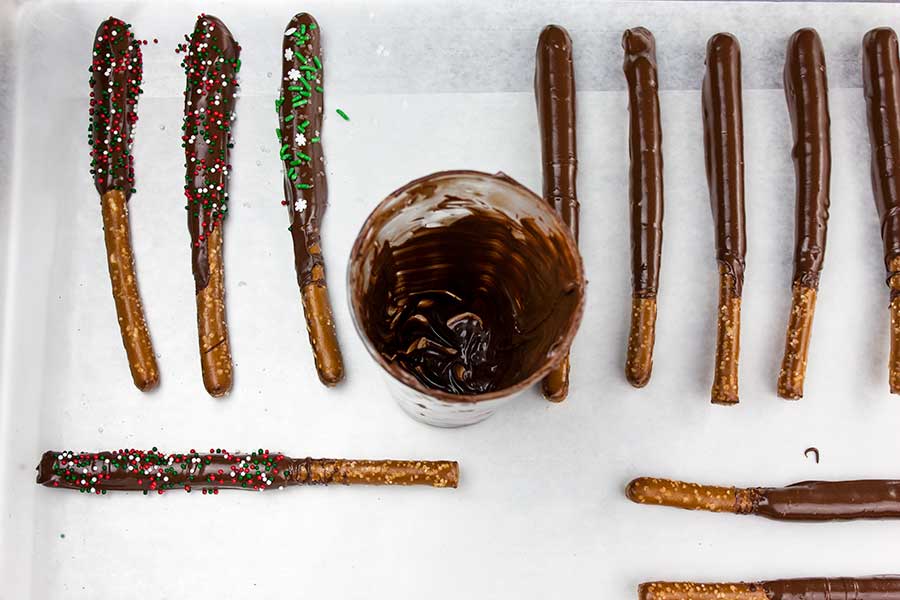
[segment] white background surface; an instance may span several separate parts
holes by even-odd
[[[861,37],[871,26],[900,26],[897,5],[685,3],[600,5],[587,2],[460,3],[200,2],[5,2],[15,28],[13,116],[11,194],[0,206],[3,275],[0,383],[0,598],[431,598],[634,598],[637,583],[653,579],[731,580],[802,576],[849,576],[900,571],[900,522],[805,525],[635,506],[623,498],[624,483],[636,475],[670,476],[712,483],[785,484],[806,478],[900,477],[900,400],[887,391],[888,315],[880,237],[869,181],[869,154],[859,70]],[[445,168],[501,169],[535,190],[540,188],[539,148],[532,88],[534,46],[542,26],[560,22],[573,35],[576,59],[583,250],[589,281],[586,317],[574,347],[572,395],[563,405],[550,405],[531,392],[481,425],[444,431],[414,423],[392,403],[351,324],[345,296],[345,264],[354,236],[368,212],[383,196],[412,178]],[[244,47],[229,221],[226,227],[228,309],[236,371],[234,393],[222,402],[205,395],[200,377],[179,140],[184,80],[174,48],[201,9],[222,17]],[[33,468],[44,448],[102,449],[157,446],[168,451],[215,446],[277,449],[296,456],[459,459],[460,489],[296,488],[281,493],[91,497],[36,487]],[[314,12],[324,30],[327,76],[325,143],[332,201],[323,234],[338,329],[348,367],[346,384],[327,391],[316,380],[295,282],[274,130],[282,28],[298,9]],[[88,171],[87,82],[93,31],[109,13],[133,23],[137,36],[160,40],[145,47],[145,87],[136,134],[137,194],[130,200],[133,237],[144,302],[163,377],[159,391],[143,396],[131,383],[115,319],[103,247],[99,203]],[[780,82],[786,38],[800,26],[816,26],[824,39],[830,79],[834,165],[829,239],[803,402],[784,403],[774,393],[789,303],[794,199],[788,118]],[[720,29],[737,33],[744,51],[748,255],[743,320],[740,407],[709,405],[714,341],[716,270],[703,164],[699,92],[706,38]],[[667,205],[654,376],[646,390],[632,390],[622,376],[629,310],[626,155],[627,102],[621,71],[620,32],[644,24],[658,36]],[[822,449],[821,465],[802,456],[808,445]],[[348,124],[333,116],[339,106],[353,118]]]

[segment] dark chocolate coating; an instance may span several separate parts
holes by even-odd
[[[836,578],[832,579],[818,578],[791,579],[770,581],[759,584],[770,600],[900,600],[900,578],[893,576],[880,576],[865,578]]]
[[[230,126],[237,87],[240,48],[230,32],[220,20],[210,15],[201,15],[189,40],[187,54],[183,61],[187,77],[185,94],[184,134],[183,138],[186,160],[185,193],[188,201],[187,218],[192,250],[192,267],[197,293],[209,284],[208,235],[214,227],[220,226],[227,209],[229,158],[231,142]]]
[[[534,85],[541,139],[543,178],[543,198],[554,207],[571,230],[577,241],[579,231],[579,206],[576,189],[577,161],[576,132],[576,94],[571,40],[566,30],[558,25],[549,25],[540,34],[536,54],[536,64]]]
[[[358,484],[385,485],[430,485],[436,487],[456,487],[458,480],[458,464],[451,461],[434,461],[360,460],[293,458],[266,450],[230,453],[224,450],[168,454],[160,453],[155,448],[150,451],[131,449],[103,452],[46,451],[38,464],[36,482],[47,487],[78,490],[85,493],[104,494],[108,491],[125,491],[162,492],[178,489],[217,493],[219,489],[230,489],[263,491],[297,485]]]
[[[827,80],[824,48],[816,30],[807,28],[796,31],[788,42],[784,73],[784,88],[791,121],[794,141],[792,152],[796,181],[795,242],[793,283],[817,289],[824,260],[830,201],[831,154]]]
[[[283,101],[279,108],[279,124],[283,145],[289,146],[283,154],[285,165],[284,190],[291,226],[297,278],[301,287],[312,283],[314,266],[324,267],[320,244],[320,227],[327,205],[328,192],[323,148],[320,140],[324,106],[324,93],[316,90],[324,85],[324,71],[321,65],[323,61],[320,39],[321,31],[315,19],[307,13],[300,13],[292,19],[285,30],[293,32],[284,36],[282,52],[291,51],[290,60],[282,56],[283,69],[281,97]],[[304,81],[289,78],[292,72],[300,74]],[[292,179],[288,174],[293,167],[297,178]],[[297,184],[312,186],[306,189],[298,189]],[[299,202],[306,205],[302,210],[297,210]],[[295,99],[306,104],[294,106]],[[318,65],[312,57],[320,59]]]
[[[663,233],[663,163],[655,40],[651,32],[642,27],[625,30],[622,40],[624,55],[623,69],[627,80],[629,96],[629,181],[632,288],[634,297],[655,297],[657,293]]]
[[[720,33],[711,37],[707,46],[706,73],[703,81],[702,96],[706,171],[715,230],[716,259],[733,276],[735,296],[740,297],[744,278],[746,243],[744,197],[744,163],[740,45],[732,34]]]
[[[833,481],[819,481],[802,482],[781,488],[757,488],[758,500],[752,512],[763,517],[780,520],[815,521],[863,519],[900,518],[900,481],[888,480]]]
[[[559,219],[548,210],[535,216],[517,214],[523,198],[532,198],[539,208],[544,202],[509,177],[469,171],[439,172],[410,183],[391,194],[367,221],[352,252],[351,261],[366,260],[356,270],[366,275],[358,284],[359,273],[350,274],[358,325],[392,373],[402,381],[417,380],[422,386],[451,394],[472,396],[507,389],[535,376],[553,359],[565,354],[581,313],[583,274],[573,240]]]
[[[111,17],[99,25],[94,41],[90,84],[92,89],[90,107],[91,172],[94,178],[96,188],[101,196],[111,190],[120,190],[125,194],[126,200],[130,198],[134,185],[133,159],[131,149],[133,135],[132,128],[138,119],[136,111],[142,76],[142,56],[140,42],[136,41],[128,25],[116,18]]]
[[[866,99],[871,150],[871,175],[874,197],[879,217],[883,242],[885,266],[888,271],[888,279],[891,275],[889,263],[900,254],[900,63],[897,34],[891,28],[877,28],[868,32],[863,39],[863,80]]]

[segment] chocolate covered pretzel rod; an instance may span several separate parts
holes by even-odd
[[[576,137],[576,94],[571,40],[566,30],[558,25],[549,25],[541,32],[537,46],[534,83],[541,142],[543,174],[543,199],[554,207],[568,226],[577,242],[579,231],[579,206],[576,190],[577,158]],[[568,354],[558,366],[542,382],[543,395],[550,401],[562,402],[568,394],[570,362]]]
[[[49,487],[78,490],[85,493],[105,494],[109,491],[141,491],[145,494],[180,489],[190,492],[198,488],[203,494],[217,494],[220,489],[230,489],[264,491],[298,485],[422,485],[436,487],[458,487],[458,463],[451,461],[362,460],[295,458],[261,449],[250,453],[211,449],[206,453],[193,450],[187,453],[165,454],[154,448],[149,451],[130,449],[98,452],[46,451],[37,468],[37,483]]]
[[[662,136],[659,105],[655,39],[649,30],[639,27],[625,31],[622,40],[624,52],[624,70],[629,90],[629,155],[630,159],[629,180],[632,288],[631,322],[625,368],[626,378],[634,387],[644,387],[649,380],[652,370],[657,308],[657,296],[662,240],[663,200],[663,179]]]
[[[286,29],[283,44],[283,73],[281,94],[276,103],[279,119],[278,139],[281,146],[280,155],[284,163],[284,187],[294,251],[295,265],[310,341],[319,378],[325,385],[333,386],[343,378],[343,362],[327,288],[320,236],[321,223],[327,207],[327,185],[324,154],[321,141],[324,95],[324,72],[321,45],[321,31],[315,19],[310,14],[300,13],[293,18]]]
[[[706,171],[715,230],[716,256],[719,267],[719,291],[715,366],[711,397],[712,403],[729,405],[738,403],[738,367],[740,340],[740,313],[746,249],[744,202],[744,168],[740,46],[736,38],[729,33],[720,33],[711,37],[707,46],[706,72],[703,83],[702,96]]]
[[[823,46],[815,29],[801,29],[793,34],[788,43],[784,72],[784,88],[792,125],[794,143],[792,151],[796,182],[794,271],[792,285],[792,301],[786,336],[785,350],[777,384],[777,394],[784,399],[798,399],[802,397],[809,345],[820,274],[823,266],[830,201],[830,173],[831,169],[830,126],[826,69]]]
[[[185,195],[187,199],[187,218],[192,248],[192,268],[195,280],[199,346],[204,386],[212,396],[219,397],[228,393],[232,385],[232,364],[225,310],[224,264],[222,223],[227,214],[228,180],[230,174],[229,151],[232,146],[231,134],[238,72],[240,68],[240,48],[225,25],[216,17],[201,14],[198,18],[193,33],[178,49],[186,54],[181,64],[186,73],[185,110],[182,139],[186,158]]]
[[[900,63],[897,34],[891,28],[878,28],[868,32],[863,39],[863,80],[866,99],[871,150],[871,176],[875,202],[880,220],[888,285],[890,289],[890,313],[891,317],[890,338],[889,383],[891,393],[900,394],[900,182],[900,100]]]
[[[640,584],[638,596],[640,600],[900,600],[900,577],[892,576],[879,576],[863,578],[813,578],[778,580],[753,583],[704,583],[682,582],[653,582]]]
[[[135,40],[129,25],[111,16],[99,26],[94,41],[90,82],[91,89],[89,114],[90,118],[89,139],[91,146],[91,172],[100,198],[109,273],[121,336],[134,383],[140,390],[147,391],[156,387],[159,380],[159,371],[143,309],[135,271],[127,203],[134,189],[134,169],[131,151],[133,139],[132,128],[138,118],[136,111],[142,83],[142,57],[140,42]]]
[[[900,518],[900,480],[807,481],[780,488],[743,488],[710,486],[656,478],[638,478],[628,485],[626,495],[632,501],[641,504],[652,504],[686,509],[760,516],[776,520],[805,521]]]

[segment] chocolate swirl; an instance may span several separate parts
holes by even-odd
[[[293,18],[286,29],[283,44],[283,71],[281,95],[278,101],[280,154],[284,164],[284,190],[291,226],[298,283],[302,287],[324,277],[324,263],[321,252],[320,237],[321,222],[326,210],[328,194],[324,155],[321,138],[324,104],[324,71],[320,39],[321,31],[315,19],[307,13],[300,13]]]
[[[741,73],[740,45],[732,34],[720,33],[710,38],[707,48],[706,72],[703,82],[702,95],[706,170],[715,229],[716,259],[732,277],[734,297],[741,297],[744,276],[746,244],[744,201],[744,171]]]
[[[870,31],[865,35],[863,43],[863,80],[867,106],[871,151],[871,177],[876,205],[881,225],[885,264],[889,278],[897,274],[891,265],[892,260],[900,255],[900,163],[900,63],[897,34],[891,28],[878,28]]]
[[[784,71],[784,85],[792,126],[794,142],[792,153],[796,178],[796,203],[794,268],[793,283],[817,289],[824,259],[830,200],[831,151],[830,146],[830,123],[824,50],[817,32],[809,28],[799,30],[790,37]]]
[[[628,85],[630,126],[629,151],[630,160],[629,181],[632,272],[633,293],[635,297],[655,297],[658,289],[662,236],[663,204],[663,181],[662,134],[660,118],[655,40],[651,32],[642,27],[625,30],[622,40],[624,52],[624,71]]]
[[[182,137],[186,160],[185,190],[187,215],[192,247],[192,265],[197,293],[208,285],[210,276],[207,242],[210,233],[221,224],[227,213],[228,191],[228,180],[230,172],[229,151],[232,146],[231,129],[234,113],[235,95],[238,87],[237,74],[240,69],[240,47],[224,24],[214,16],[202,14],[198,17],[193,33],[178,49],[186,54],[182,62],[186,77],[183,133]]]
[[[142,55],[140,43],[135,40],[129,25],[111,16],[99,26],[94,41],[90,83],[91,89],[89,114],[90,118],[89,141],[92,147],[91,156],[91,170],[97,190],[101,196],[111,190],[122,190],[127,200],[134,191],[134,171],[131,151],[133,139],[132,128],[138,119],[136,110],[142,84]]]
[[[295,485],[337,484],[352,485],[429,485],[435,487],[456,487],[458,480],[458,463],[451,461],[423,461],[318,459],[308,458],[295,459],[263,449],[248,453],[211,449],[208,453],[196,452],[165,454],[154,448],[149,451],[131,449],[103,452],[46,451],[37,468],[37,483],[48,487],[78,490],[82,492],[101,495],[111,491],[135,491],[163,493],[170,490],[182,489],[188,492],[198,488],[203,494],[216,493],[221,489],[265,491]]]
[[[575,100],[576,96],[571,38],[565,29],[556,25],[549,25],[541,33],[537,48],[535,79],[535,92],[541,137],[543,176],[543,198],[553,206],[568,226],[577,241],[579,230],[579,206],[576,189],[577,161]]]

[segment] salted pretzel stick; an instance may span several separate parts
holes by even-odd
[[[321,45],[321,31],[315,19],[307,13],[300,13],[291,20],[286,29],[283,44],[283,73],[281,94],[276,103],[279,120],[278,135],[284,167],[285,204],[290,218],[296,270],[310,342],[318,375],[324,385],[333,386],[342,380],[344,373],[342,356],[336,333],[331,305],[329,300],[320,237],[321,222],[326,210],[328,196],[324,154],[321,139],[324,98],[324,72]]]
[[[706,170],[715,229],[716,257],[719,267],[719,291],[715,366],[711,397],[712,403],[729,405],[738,403],[738,365],[740,341],[740,313],[746,249],[744,199],[743,135],[740,46],[736,38],[729,33],[720,33],[711,37],[707,46],[706,72],[703,83],[702,96]]]
[[[788,43],[784,72],[784,88],[792,125],[794,144],[792,151],[796,180],[794,272],[792,286],[792,303],[787,330],[784,355],[777,383],[777,394],[784,399],[798,399],[802,397],[811,330],[820,275],[824,259],[828,219],[831,163],[830,142],[830,121],[825,60],[823,47],[817,32],[808,28],[799,30],[792,35]]]
[[[684,509],[760,516],[776,520],[805,521],[900,518],[900,480],[810,481],[793,484],[785,487],[759,488],[745,488],[710,486],[658,478],[639,478],[628,484],[626,496],[635,503],[659,505]]]
[[[543,198],[554,207],[568,226],[577,242],[579,231],[579,206],[576,189],[577,161],[576,128],[576,95],[571,38],[565,29],[556,25],[548,25],[540,34],[536,54],[535,79],[535,93],[541,137],[543,176]],[[568,396],[570,363],[568,354],[558,367],[542,381],[542,390],[544,397],[553,402],[561,402]]]
[[[458,463],[454,461],[424,461],[291,458],[279,453],[261,449],[254,452],[230,452],[220,449],[210,449],[208,453],[191,450],[187,453],[165,454],[154,448],[148,451],[132,449],[98,452],[46,451],[38,465],[37,483],[49,487],[78,490],[85,493],[105,494],[109,491],[135,491],[163,493],[170,490],[182,489],[188,492],[197,489],[204,493],[218,494],[220,489],[230,489],[264,491],[299,485],[377,485],[457,487],[459,474]]]
[[[101,197],[101,209],[110,278],[120,331],[134,384],[142,391],[149,391],[158,385],[159,371],[143,309],[135,271],[127,203],[134,190],[134,169],[131,151],[133,139],[132,128],[138,118],[136,110],[142,84],[142,55],[139,41],[135,40],[129,25],[111,16],[98,27],[92,52],[89,139],[91,145],[91,170],[97,190]]]
[[[892,576],[878,576],[880,577],[830,579],[816,578],[776,580],[753,583],[704,583],[682,582],[655,582],[640,584],[638,596],[640,600],[839,600],[900,600],[900,578]]]
[[[624,68],[629,90],[629,155],[630,159],[629,186],[631,238],[632,299],[631,322],[625,366],[626,379],[635,387],[644,387],[648,382],[652,372],[659,274],[662,242],[663,199],[663,166],[655,39],[649,30],[639,27],[625,31],[622,40],[624,52]]]
[[[891,291],[890,310],[891,319],[890,338],[889,381],[891,393],[900,394],[900,184],[900,77],[900,59],[898,55],[898,37],[891,28],[878,28],[868,32],[863,39],[863,80],[867,106],[871,155],[871,176],[875,202],[880,220],[888,285]]]
[[[186,72],[185,107],[183,138],[186,160],[185,193],[187,200],[187,214],[192,246],[192,268],[195,280],[199,346],[204,386],[212,396],[219,397],[228,393],[232,386],[232,364],[225,309],[224,265],[222,223],[227,214],[228,180],[231,169],[229,158],[235,95],[238,86],[237,73],[240,68],[240,47],[222,22],[213,16],[200,14],[193,33],[178,50],[185,53],[182,65]]]

